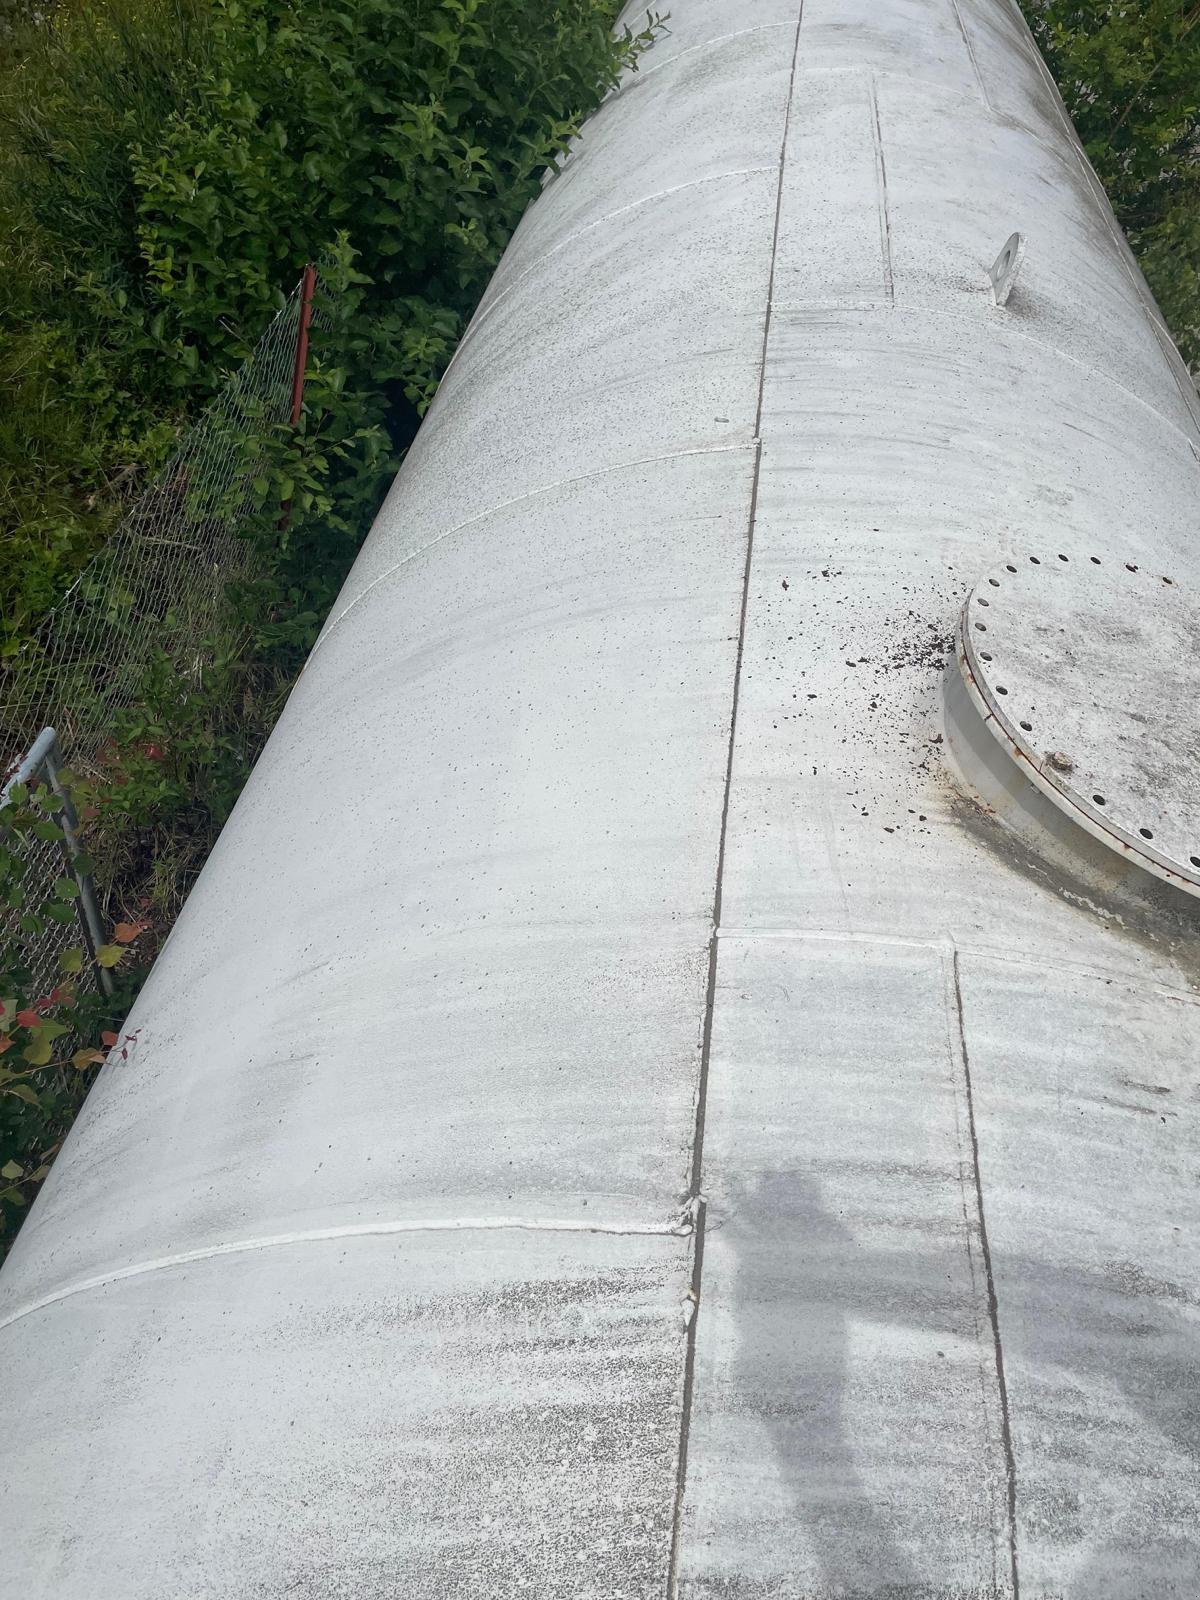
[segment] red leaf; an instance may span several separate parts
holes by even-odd
[[[25,1028],[34,1028],[38,1026],[41,1020],[37,1010],[28,1008],[18,1012],[16,1019],[18,1025]]]
[[[103,1030],[101,1034],[102,1043],[111,1048],[118,1043],[118,1033],[108,1030]]]
[[[4,1035],[0,1037],[0,1054],[2,1054],[11,1048],[13,1042],[10,1036]]]
[[[128,945],[135,941],[146,929],[148,925],[146,922],[118,922],[114,928],[113,937],[118,944]]]

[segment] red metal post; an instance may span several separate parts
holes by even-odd
[[[300,314],[293,380],[291,418],[292,426],[297,424],[301,414],[313,302],[317,273],[316,267],[310,263],[303,270],[300,292]]]
[[[303,270],[300,288],[299,322],[293,376],[290,422],[293,428],[299,423],[302,410],[313,300],[318,269],[309,263]],[[286,532],[290,522],[291,501],[284,504],[278,526],[280,532]]]

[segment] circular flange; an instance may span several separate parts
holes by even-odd
[[[959,623],[959,658],[967,688],[991,731],[1033,783],[1077,823],[1160,878],[1200,895],[1200,611],[1182,584],[1131,562],[1025,551],[981,579],[968,598]]]

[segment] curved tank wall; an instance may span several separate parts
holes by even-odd
[[[1092,901],[970,803],[943,733],[955,617],[982,572],[1028,551],[1137,563],[1194,586],[1200,454],[1195,395],[1017,13],[1003,0],[672,0],[669,30],[595,117],[519,228],[258,768],[130,1019],[130,1059],[107,1065],[0,1278],[0,1594],[22,1600],[423,1600],[427,1597],[1062,1597],[1194,1596],[1199,1588],[1196,941]],[[987,271],[1014,230],[1026,240],[1017,286],[1000,307]]]

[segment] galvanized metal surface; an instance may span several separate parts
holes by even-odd
[[[515,237],[292,701],[134,1013],[138,1048],[106,1069],[0,1280],[6,1490],[0,1593],[71,1600],[324,1596],[831,1597],[1192,1597],[1198,1585],[1196,936],[1111,914],[969,800],[946,756],[942,687],[956,618],[976,580],[1022,548],[1148,566],[1195,586],[1199,456],[1194,395],[1014,8],[1000,0],[805,0],[680,0],[641,72],[595,116]],[[988,269],[1014,227],[1029,246],[1006,306],[997,306]]]
[[[968,683],[988,724],[1007,745],[1030,778],[1076,822],[1159,877],[1193,893],[1200,893],[1200,780],[1195,733],[1200,724],[1200,613],[1189,591],[1164,572],[1146,571],[1133,562],[1106,565],[1098,555],[1074,564],[1064,553],[1031,554],[1021,550],[972,589],[960,622],[962,653],[969,667]]]

